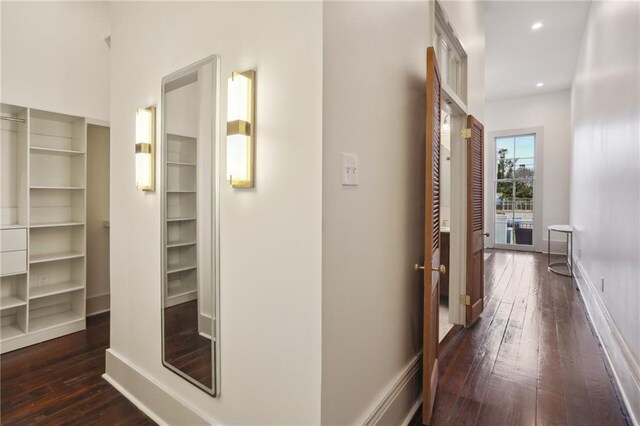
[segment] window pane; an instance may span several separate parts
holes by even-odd
[[[534,188],[532,180],[528,179],[521,181],[516,181],[515,186],[514,213],[515,243],[521,245],[533,245],[533,218]]]
[[[512,212],[508,212],[507,214],[496,214],[495,221],[495,226],[494,230],[495,236],[495,243],[500,244],[514,244],[514,236],[513,227]]]
[[[448,61],[448,55],[449,49],[446,41],[443,37],[441,40],[440,48],[441,54],[440,53],[441,59],[439,63],[441,75],[445,76],[445,80],[446,79],[447,73],[448,67],[447,69]]]
[[[496,180],[513,179],[514,175],[514,161],[511,159],[500,159],[496,164]]]
[[[535,135],[525,135],[523,136],[519,136],[515,138],[515,157],[522,158],[531,158],[535,157]]]
[[[496,138],[496,160],[505,159],[514,159],[514,140],[513,136],[508,138]]]
[[[532,179],[534,176],[534,158],[517,158],[515,166],[515,172],[514,174],[516,179]]]
[[[513,244],[513,206],[513,197],[514,183],[512,182],[496,182],[495,219],[495,242],[499,244]]]
[[[508,211],[512,210],[512,206],[513,182],[496,182],[496,214],[502,214]]]

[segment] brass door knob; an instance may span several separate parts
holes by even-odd
[[[443,265],[441,265],[437,268],[432,268],[433,273],[434,272],[438,272],[442,275],[446,274],[446,267]],[[415,264],[414,266],[414,270],[416,271],[423,270],[423,272],[425,268],[423,265]]]

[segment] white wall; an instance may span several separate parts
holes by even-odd
[[[547,225],[569,223],[569,196],[571,140],[570,90],[487,102],[486,109],[485,132],[487,136],[485,145],[487,165],[495,159],[493,143],[489,136],[491,132],[543,127],[543,173],[542,228],[536,231],[542,234],[544,250],[547,251]],[[485,208],[485,228],[491,230],[491,205],[494,200],[487,194]],[[485,176],[485,194],[493,193],[494,178],[491,174],[491,168],[487,166]],[[556,233],[551,235],[552,241],[565,241],[563,234]],[[555,244],[564,251],[564,245]],[[552,247],[552,252],[559,249]]]
[[[441,129],[441,151],[440,174],[440,223],[441,227],[450,227],[451,223],[451,192],[452,188],[451,171],[451,125],[453,118],[449,117],[448,119],[449,127],[448,129],[443,126]],[[443,110],[443,117],[445,113]],[[450,114],[446,113],[448,117]]]
[[[109,238],[110,228],[104,226],[104,221],[109,221],[109,198],[110,164],[109,152],[110,152],[109,128],[90,125],[87,130],[87,190],[86,223],[87,265],[86,278],[87,314],[91,314],[108,309],[110,286],[109,250]]]
[[[112,162],[119,170],[111,175],[111,276],[112,280],[111,351],[214,424],[307,424],[320,423],[321,335],[322,14],[322,3],[241,3],[112,2],[111,88]],[[161,365],[160,304],[161,287],[160,242],[160,192],[144,193],[135,189],[133,152],[136,108],[160,103],[161,77],[214,53],[221,56],[221,105],[226,105],[226,79],[233,70],[257,69],[256,189],[235,191],[226,184],[221,184],[221,397],[213,399]],[[225,108],[221,109],[221,158],[225,158]],[[224,183],[224,161],[219,176]]]
[[[598,331],[613,362],[614,370],[622,382],[622,387],[632,406],[636,421],[640,421],[640,160],[640,2],[593,2],[573,82],[571,102],[573,135],[571,171],[571,223],[576,229],[576,251],[590,292],[594,295],[595,302],[590,308]],[[606,324],[597,319],[609,317],[613,323]],[[600,277],[604,277],[605,285],[602,292]],[[616,357],[617,345],[621,356]]]
[[[324,2],[323,143],[323,191],[322,418],[322,424],[363,424],[406,372],[410,372],[422,347],[422,276],[413,270],[413,264],[422,261],[424,246],[424,174],[426,49],[430,45],[432,26],[430,14],[433,4],[418,2]],[[444,6],[470,55],[470,106],[475,116],[483,117],[484,91],[482,10],[479,3],[466,3],[461,6],[447,2]],[[416,374],[409,378],[386,416],[381,419],[382,424],[401,424],[421,392],[421,376]],[[341,183],[341,152],[359,155],[359,186],[343,187]]]
[[[413,264],[419,261],[423,252],[424,206],[424,132],[426,48],[429,44],[427,2],[324,2],[323,197],[323,341],[322,424],[362,424],[396,376],[405,369],[422,348],[422,300],[421,277],[413,271]],[[359,187],[345,187],[341,185],[341,151],[359,155]]]
[[[1,24],[1,102],[104,120],[109,120],[109,49],[103,39],[109,35],[109,2],[80,1],[30,2],[0,2]]]

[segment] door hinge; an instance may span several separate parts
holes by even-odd
[[[462,129],[461,130],[461,138],[466,139],[470,139],[471,137],[471,128],[464,128]]]
[[[471,297],[468,295],[460,295],[459,299],[459,303],[464,305],[466,306],[470,306],[471,304]]]

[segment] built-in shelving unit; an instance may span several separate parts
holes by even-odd
[[[173,134],[168,134],[165,155],[165,213],[166,239],[165,243],[167,292],[166,299],[169,306],[195,299],[197,295],[197,248],[196,244],[197,212],[197,139],[193,137],[184,136]]]
[[[80,330],[85,329],[86,233],[85,227],[86,209],[86,119],[16,106],[1,105],[0,110],[4,119],[0,119],[2,142],[2,197],[0,224],[1,261],[0,277],[1,351],[5,352]]]

